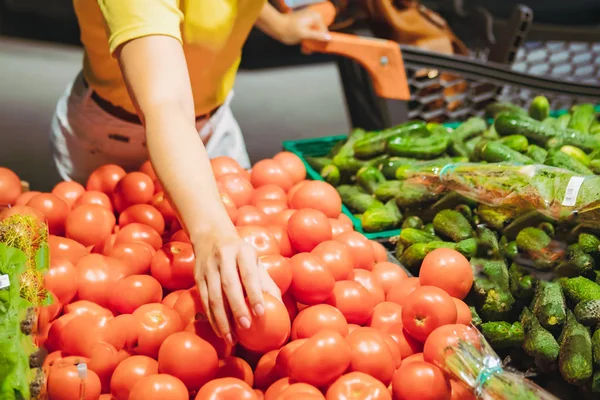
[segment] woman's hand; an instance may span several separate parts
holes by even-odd
[[[322,17],[319,13],[308,8],[286,14],[282,14],[267,2],[264,6],[256,24],[261,30],[278,41],[288,45],[294,45],[299,43],[303,40],[308,39],[323,41],[328,41],[330,37],[327,27]]]
[[[229,234],[222,234],[206,235],[193,242],[196,256],[196,280],[203,306],[211,325],[217,334],[231,344],[235,342],[234,332],[232,322],[241,329],[247,329],[251,326],[252,317],[251,313],[259,317],[264,314],[263,291],[281,299],[281,294],[278,288],[266,271],[257,261],[257,256],[253,247],[240,238],[235,231]],[[244,294],[244,288],[247,295],[251,310],[248,309]]]

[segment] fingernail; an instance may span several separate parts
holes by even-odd
[[[256,306],[255,304],[254,310],[255,314],[260,317],[261,316],[263,316],[265,312],[264,308],[261,304],[257,304]]]
[[[234,343],[232,334],[227,334],[225,338],[225,340],[228,344],[233,345]]]
[[[241,327],[245,329],[249,329],[251,325],[251,323],[249,319],[245,317],[241,317],[240,319],[239,317],[239,323]]]

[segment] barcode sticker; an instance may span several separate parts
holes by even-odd
[[[0,275],[0,289],[6,288],[10,286],[10,280],[8,275]]]
[[[562,204],[564,206],[575,206],[579,190],[585,179],[585,177],[575,176],[570,178],[566,189],[564,198]]]

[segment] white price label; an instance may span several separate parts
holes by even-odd
[[[0,275],[0,289],[6,288],[10,286],[10,280],[8,275]]]
[[[584,177],[576,176],[571,177],[567,186],[562,204],[564,206],[575,206],[579,191],[585,179]]]

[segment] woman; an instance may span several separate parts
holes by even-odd
[[[110,162],[129,170],[135,169],[149,157],[158,176],[189,234],[196,256],[196,280],[204,307],[215,331],[230,343],[234,342],[232,322],[242,329],[250,327],[252,315],[261,316],[264,312],[263,291],[279,297],[279,291],[264,269],[260,268],[253,248],[240,239],[223,206],[212,172],[209,157],[224,155],[235,157],[243,167],[250,167],[242,136],[230,108],[232,89],[243,45],[253,25],[283,43],[295,44],[304,39],[328,40],[327,30],[318,14],[307,10],[283,15],[263,0],[74,0],[85,52],[82,72],[59,101],[52,127],[52,140],[55,162],[63,179],[83,182],[96,167]],[[244,298],[244,289],[247,294],[250,310]]]

